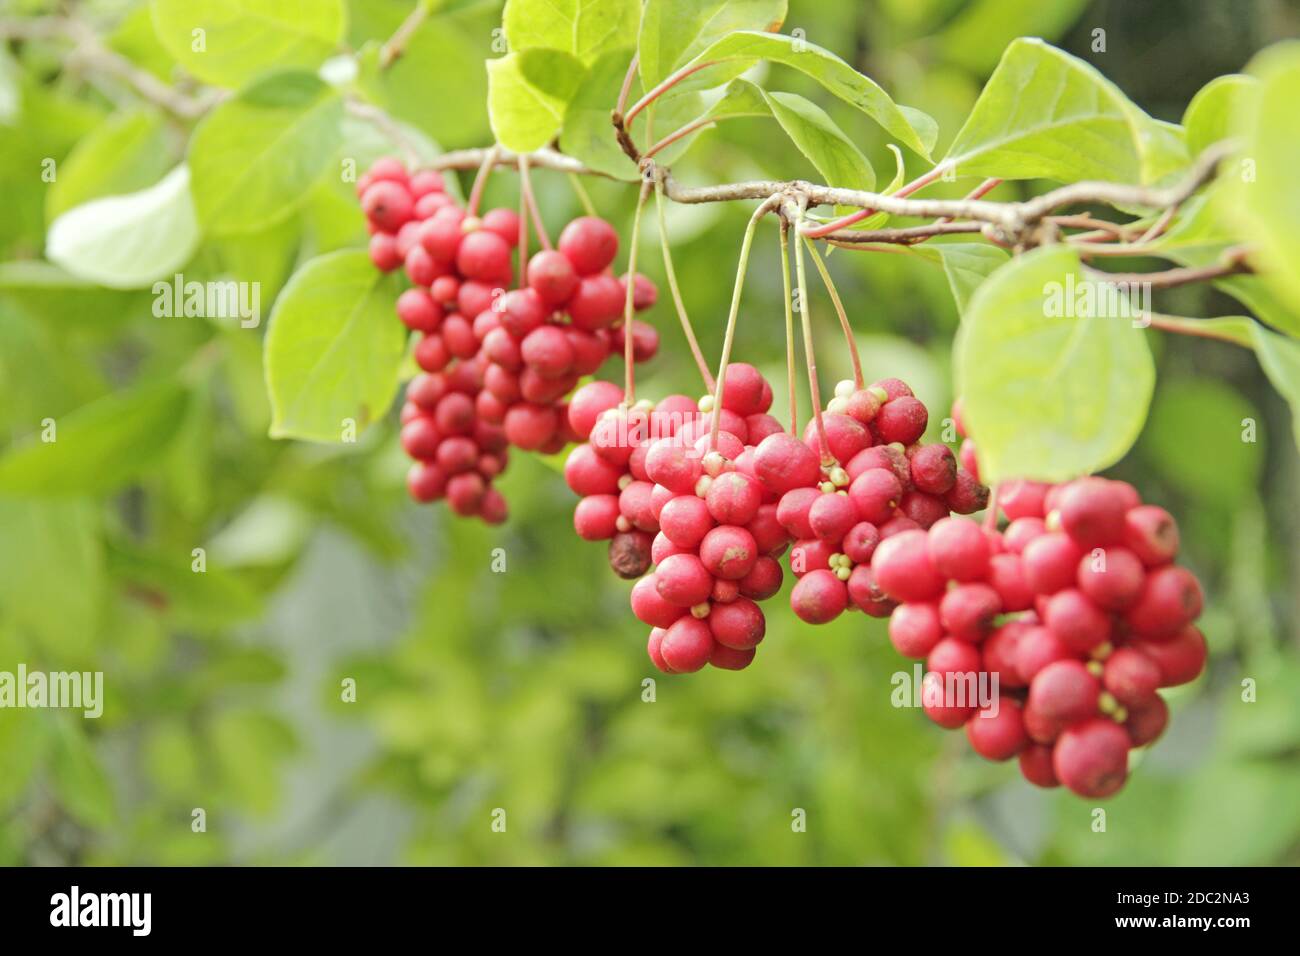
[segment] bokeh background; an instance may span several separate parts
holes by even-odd
[[[883,623],[852,614],[817,630],[797,623],[782,596],[772,602],[767,640],[749,670],[667,678],[652,671],[622,583],[607,570],[603,550],[572,535],[572,498],[552,463],[517,454],[503,482],[512,520],[492,530],[407,501],[393,415],[356,445],[319,447],[268,439],[259,332],[151,315],[149,293],[111,292],[34,269],[55,198],[38,174],[43,157],[71,164],[87,135],[126,110],[47,44],[3,41],[0,55],[0,446],[125,384],[194,362],[203,382],[181,428],[141,477],[102,496],[0,498],[0,669],[104,670],[108,705],[98,722],[57,711],[0,711],[0,864],[1293,864],[1300,860],[1300,517],[1300,469],[1287,411],[1246,351],[1213,341],[1155,336],[1160,375],[1150,420],[1137,446],[1113,472],[1180,517],[1185,559],[1205,582],[1211,667],[1196,683],[1169,693],[1173,723],[1107,808],[1106,832],[1095,832],[1089,802],[1026,785],[1013,766],[987,764],[916,711],[890,707],[890,676],[908,665],[889,647]],[[1284,0],[792,0],[786,30],[799,28],[941,122],[940,156],[1010,38],[1038,34],[1091,61],[1153,115],[1173,121],[1206,80],[1241,68],[1260,47],[1300,32],[1300,7]],[[941,271],[913,258],[838,251],[829,260],[862,343],[868,374],[909,380],[940,421],[950,401],[950,342],[958,318]],[[372,92],[393,113],[447,148],[486,144],[485,75],[499,3],[446,3]],[[263,314],[297,261],[364,241],[364,224],[346,185],[329,178],[287,225],[202,247],[185,277],[261,280]],[[746,208],[671,209],[669,224],[684,294],[712,361],[718,349]],[[709,131],[675,171],[687,183],[816,175],[761,119]],[[13,21],[73,8],[114,49],[168,82],[176,70],[152,35],[146,3],[2,0],[0,15]],[[782,309],[775,229],[759,232],[737,338],[737,356],[780,374]],[[669,305],[652,312],[665,346],[641,379],[645,395],[700,390]],[[871,124],[790,72],[782,87],[816,98],[885,171],[893,163]],[[396,0],[350,2],[350,46],[387,39],[411,7]],[[580,209],[563,176],[535,174],[551,234]],[[1183,289],[1159,304],[1186,315],[1237,314],[1241,306],[1201,289]],[[848,373],[827,301],[818,294],[824,385]],[[632,188],[591,181],[598,209],[629,226]],[[180,158],[180,137],[164,137],[145,185]],[[515,203],[513,173],[493,177],[488,201]],[[192,548],[206,548],[208,572],[190,573]],[[1256,443],[1241,441],[1244,418],[1258,422]],[[652,251],[644,269],[662,284],[662,264]],[[658,677],[655,702],[643,701],[643,679]],[[193,809],[206,810],[207,832],[192,832]],[[507,810],[506,833],[492,831],[494,809]],[[356,680],[356,702],[340,700],[344,679]],[[794,810],[806,810],[807,832],[792,832]],[[1242,680],[1255,681],[1257,701],[1242,702]],[[506,572],[493,572],[493,549],[504,549]],[[1011,199],[1035,183],[993,193]]]

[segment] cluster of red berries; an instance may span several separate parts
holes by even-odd
[[[870,562],[881,541],[906,531],[928,528],[951,512],[967,514],[984,508],[989,493],[956,460],[946,445],[919,443],[928,423],[928,409],[900,379],[885,379],[860,389],[851,381],[841,382],[820,421],[810,421],[802,442],[789,435],[775,436],[757,452],[758,474],[770,490],[780,495],[777,519],[796,541],[790,556],[791,570],[799,579],[790,596],[793,609],[803,621],[823,625],[853,607],[875,617],[888,617],[895,604],[878,588]],[[825,433],[826,456],[821,455],[821,430]]]
[[[609,224],[593,216],[573,220],[561,234],[558,249],[539,252],[526,264],[526,283],[515,289],[515,253],[524,241],[520,216],[503,207],[473,217],[446,193],[443,177],[432,169],[409,173],[399,160],[379,159],[356,184],[370,231],[370,259],[384,272],[403,266],[412,286],[397,299],[397,317],[419,337],[413,355],[422,372],[411,381],[402,413],[402,447],[415,462],[408,475],[408,492],[419,502],[445,499],[458,515],[477,515],[494,524],[506,519],[505,501],[490,483],[505,468],[507,445],[552,454],[580,437],[569,428],[565,397],[583,375],[594,373],[612,352],[624,348],[622,317],[628,285],[608,272],[618,250],[617,234]],[[657,352],[658,335],[650,325],[632,323],[634,361],[645,361]],[[632,302],[637,310],[651,307],[658,293],[648,278],[635,276]]]
[[[871,559],[876,584],[899,604],[889,619],[890,642],[905,656],[926,660],[921,703],[930,719],[947,728],[964,727],[972,748],[991,761],[1017,757],[1025,779],[1044,788],[1062,784],[1084,797],[1099,798],[1114,794],[1126,780],[1129,750],[1155,741],[1168,721],[1168,709],[1157,689],[1186,683],[1199,675],[1206,661],[1206,641],[1193,623],[1202,608],[1203,594],[1193,573],[1173,563],[1180,542],[1176,523],[1165,509],[1143,503],[1130,484],[1089,476],[1059,486],[1023,481],[1001,485],[998,506],[1010,522],[1001,533],[964,518],[944,518],[925,531],[913,529],[882,542]]]

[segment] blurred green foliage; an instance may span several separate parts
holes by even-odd
[[[0,45],[0,439],[8,455],[0,505],[0,669],[103,670],[107,703],[98,722],[64,711],[0,710],[0,863],[865,864],[1262,864],[1300,861],[1300,515],[1300,471],[1287,410],[1247,351],[1205,340],[1160,336],[1154,410],[1135,449],[1113,470],[1181,518],[1187,560],[1206,585],[1209,674],[1169,695],[1174,721],[1107,809],[1107,832],[1093,832],[1092,806],[1065,793],[1033,790],[1009,767],[985,763],[914,711],[890,707],[891,675],[908,667],[889,647],[882,623],[856,615],[810,630],[774,601],[763,651],[748,671],[673,678],[653,673],[622,584],[608,572],[602,550],[570,532],[571,497],[550,463],[517,454],[502,484],[513,516],[492,530],[407,501],[393,413],[354,445],[318,446],[270,440],[259,330],[194,318],[155,318],[148,293],[92,286],[40,261],[48,222],[72,204],[149,184],[181,157],[185,130],[118,83],[97,84],[53,43],[37,39]],[[1108,0],[793,0],[785,29],[800,29],[939,121],[942,156],[1007,41],[1036,33],[1089,60],[1155,117],[1176,122],[1195,91],[1300,25],[1296,6],[1276,0],[1139,4]],[[420,135],[448,149],[487,142],[485,58],[493,56],[499,3],[444,2],[390,71],[377,70],[377,50],[412,7],[398,0],[352,0],[344,42],[360,53],[359,85]],[[932,439],[949,400],[956,311],[944,271],[917,258],[834,252],[829,263],[860,335],[868,376],[903,376],[935,411]],[[323,177],[289,219],[241,236],[203,239],[185,277],[260,280],[264,316],[295,266],[320,253],[361,246],[365,225],[346,184]],[[719,206],[668,209],[680,283],[710,356],[719,345],[745,209]],[[675,171],[687,183],[817,175],[805,159],[759,119],[712,130]],[[759,232],[735,352],[783,379],[776,238]],[[153,32],[148,4],[100,0],[72,5],[109,47],[168,81],[178,66]],[[94,437],[61,464],[72,476],[65,489],[26,478],[15,454],[48,420]],[[646,395],[699,387],[665,303],[652,314],[666,345],[641,380]],[[790,70],[786,88],[817,100],[881,172],[895,168],[879,129]],[[552,234],[581,208],[564,176],[537,174],[538,197]],[[634,197],[626,185],[589,182],[596,207],[627,229]],[[1168,294],[1185,315],[1230,314],[1241,306],[1198,288]],[[820,339],[824,384],[845,376],[849,366],[828,321]],[[55,12],[46,0],[9,0],[0,15],[16,23]],[[368,160],[390,147],[359,123],[344,146]],[[487,202],[516,202],[514,177],[501,173],[489,183]],[[1245,418],[1258,422],[1257,442],[1239,440]],[[61,170],[54,184],[40,176],[47,158]],[[195,808],[206,811],[206,832],[192,830]],[[495,809],[506,810],[506,832],[493,831]],[[643,269],[664,285],[657,255]],[[644,248],[658,247],[652,216]]]

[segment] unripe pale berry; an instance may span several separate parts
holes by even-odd
[[[807,623],[816,624],[828,623],[844,611],[849,600],[846,585],[827,569],[810,570],[799,579],[791,593],[791,605],[796,615]]]
[[[856,420],[863,425],[868,425],[874,420],[881,406],[881,401],[877,393],[868,389],[859,389],[848,395],[845,402],[844,413]]]
[[[1127,755],[1130,741],[1124,729],[1107,718],[1094,718],[1065,729],[1060,735],[1053,752],[1053,765],[1057,778],[1068,788],[1079,795],[1091,798],[1101,798],[1111,795],[1121,788],[1127,776]]]

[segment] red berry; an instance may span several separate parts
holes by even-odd
[[[1027,610],[1033,606],[1035,596],[1027,581],[1022,561],[1018,555],[1003,553],[994,555],[990,558],[988,576],[988,582],[998,594],[1004,614]]]
[[[1025,686],[1026,682],[1020,676],[1015,664],[1020,642],[1031,626],[1020,620],[1012,620],[995,629],[981,645],[981,650],[984,667],[991,677],[996,675],[1000,686],[1015,688]]]
[[[655,627],[666,628],[688,612],[686,608],[672,604],[664,599],[658,591],[658,572],[643,577],[633,586],[630,597],[631,608],[635,616],[644,623]]]
[[[881,540],[872,558],[871,566],[878,584],[886,594],[897,601],[922,601],[940,597],[944,589],[944,580],[934,567],[929,555],[927,534],[919,530],[908,530]]]
[[[1077,589],[1070,588],[1058,592],[1046,600],[1043,621],[1075,653],[1085,653],[1104,643],[1110,638],[1112,628],[1110,618]]]
[[[981,670],[981,653],[972,643],[945,636],[931,649],[926,662],[927,670],[944,675],[956,674],[973,676]]]
[[[679,553],[668,557],[658,565],[655,576],[658,593],[667,601],[680,607],[689,608],[705,601],[710,595],[713,579],[697,555],[688,553]]]
[[[1110,796],[1121,788],[1127,776],[1128,736],[1120,726],[1105,718],[1094,718],[1063,730],[1053,752],[1053,765],[1057,778],[1068,788],[1081,796],[1096,798]]]
[[[456,259],[457,251],[464,235],[461,224],[465,217],[464,211],[454,206],[448,206],[438,211],[422,225],[418,233],[420,245],[439,263],[450,264]]]
[[[1124,492],[1114,483],[1102,478],[1090,477],[1076,480],[1063,487],[1056,502],[1063,530],[1081,547],[1086,549],[1118,543],[1122,540],[1125,526],[1126,498]]]
[[[445,489],[447,478],[435,464],[421,462],[415,464],[409,471],[407,477],[407,487],[412,498],[418,502],[427,503],[441,498]]]
[[[847,583],[848,595],[853,604],[870,616],[878,618],[889,618],[899,603],[889,598],[879,587],[869,565],[864,564],[853,567]]]
[[[511,245],[497,233],[484,229],[479,229],[464,236],[459,245],[456,256],[457,271],[468,278],[485,282],[501,281],[507,279],[510,273]]]
[[[921,447],[909,460],[911,479],[917,489],[928,494],[940,496],[944,495],[956,484],[957,464],[951,451],[945,444],[931,444]]]
[[[1036,517],[1022,517],[1013,520],[1003,532],[1003,541],[1005,549],[1009,552],[1020,555],[1031,540],[1046,533],[1046,527],[1043,519]]]
[[[1053,720],[1065,723],[1071,723],[1089,718],[1096,713],[1101,686],[1097,678],[1090,673],[1083,663],[1073,659],[1053,661],[1040,670],[1031,681],[1027,703],[1040,714]]]
[[[468,434],[473,428],[475,413],[473,400],[467,395],[459,392],[452,392],[440,400],[435,411],[435,419],[440,430],[445,434]]]
[[[464,517],[479,513],[487,491],[487,487],[481,476],[472,471],[452,476],[448,479],[446,487],[446,496],[449,507],[457,514]]]
[[[842,543],[842,551],[854,564],[864,564],[869,563],[877,547],[882,539],[880,532],[876,526],[869,522],[862,521],[855,524],[844,536]]]
[[[1051,629],[1040,626],[1031,626],[1028,630],[1024,631],[1011,653],[1015,668],[1022,682],[1027,684],[1046,666],[1055,661],[1071,658],[1071,650]]]
[[[784,430],[783,426],[778,419],[767,413],[746,416],[745,421],[748,440],[750,444],[756,445],[770,435],[778,433]]]
[[[888,630],[891,642],[897,651],[905,657],[919,659],[926,658],[944,635],[937,605],[932,602],[907,602],[899,605],[890,617]]]
[[[1019,766],[1022,774],[1027,781],[1039,787],[1050,788],[1060,785],[1052,765],[1052,747],[1037,743],[1029,743],[1021,752],[1019,758]]]
[[[1001,700],[990,706],[980,708],[965,724],[967,737],[973,749],[982,756],[993,761],[1007,760],[1017,755],[1030,743],[1019,706],[1010,700]]]
[[[871,433],[860,423],[847,415],[835,413],[826,413],[821,416],[827,439],[827,445],[832,455],[837,461],[846,462],[871,445],[872,441]],[[809,422],[804,432],[804,441],[814,452],[820,454],[820,436],[814,419]]]
[[[976,478],[963,468],[959,468],[954,485],[945,496],[945,502],[952,511],[959,514],[972,514],[984,509],[988,505],[989,489],[985,486],[981,485]]]
[[[993,588],[983,583],[959,584],[947,591],[940,600],[940,618],[945,628],[953,637],[974,642],[981,641],[991,630],[994,619],[1001,610],[1000,598]]]
[[[1059,532],[1045,534],[1030,541],[1021,552],[1028,583],[1037,594],[1047,595],[1074,585],[1082,552],[1069,536]]]
[[[922,682],[922,704],[925,714],[938,725],[951,730],[962,726],[976,710],[973,705],[956,702],[959,696],[964,699],[966,695],[962,692],[949,693],[948,681],[942,674],[931,672],[925,675]]]
[[[368,249],[372,263],[380,270],[388,273],[403,264],[404,258],[398,251],[395,237],[387,233],[377,233],[370,238]]]
[[[583,277],[567,301],[566,308],[575,327],[591,331],[608,328],[622,317],[625,305],[625,292],[616,278],[606,274]],[[617,348],[621,351],[622,343],[620,338]]]
[[[467,360],[473,358],[477,353],[479,344],[470,323],[464,316],[457,314],[448,315],[442,324],[441,335],[445,346],[454,357]]]
[[[656,626],[650,632],[647,644],[647,651],[652,661],[659,670],[666,673],[672,673],[671,669],[663,658],[661,651],[662,639],[667,630]]]
[[[830,570],[818,569],[809,571],[800,578],[791,593],[791,605],[796,615],[806,622],[813,624],[825,624],[838,616],[847,608],[848,596],[846,586]]]
[[[882,443],[899,443],[907,446],[918,440],[924,432],[928,423],[928,412],[924,404],[913,396],[902,395],[887,402],[880,408],[874,419],[873,426]]]
[[[566,482],[572,491],[581,496],[604,494],[616,495],[619,491],[618,484],[623,472],[615,465],[607,462],[598,456],[590,445],[584,444],[575,447],[569,454],[564,467],[564,474]]]
[[[1155,696],[1162,677],[1159,666],[1149,657],[1140,651],[1130,647],[1121,647],[1109,655],[1104,664],[1102,680],[1105,687],[1120,703],[1130,707],[1138,707],[1147,704]]]
[[[653,281],[638,272],[633,278],[633,309],[638,312],[644,311],[654,306],[657,300],[657,288]],[[619,280],[626,293],[628,278],[626,273]]]
[[[845,467],[850,478],[855,480],[865,471],[875,468],[881,468],[894,474],[903,489],[911,488],[910,464],[903,449],[890,445],[878,445],[863,450],[853,457]]]
[[[668,627],[660,642],[659,651],[665,663],[676,673],[690,673],[702,669],[709,661],[714,649],[714,640],[707,623],[686,614]]]
[[[657,330],[647,323],[634,319],[632,323],[633,353],[633,362],[640,363],[648,361],[656,355],[659,347],[659,335]],[[611,351],[620,356],[625,354],[624,328],[613,329],[611,340]],[[737,433],[735,428],[728,428]],[[724,415],[731,414],[724,411]]]
[[[906,383],[897,378],[886,378],[872,383],[867,389],[883,391],[886,395],[886,401],[892,400],[902,397],[913,397],[914,393]]]
[[[592,381],[578,389],[570,399],[568,411],[568,420],[575,433],[584,438],[589,437],[596,420],[601,413],[618,405],[623,399],[623,390],[612,382]]]
[[[766,503],[760,506],[755,516],[746,526],[754,537],[760,554],[774,555],[783,550],[789,542],[789,536],[778,520],[775,505]]]
[[[724,645],[715,641],[709,663],[716,668],[728,670],[742,670],[751,664],[756,655],[756,649],[738,650]]]
[[[814,538],[797,540],[791,550],[790,563],[791,570],[797,577],[801,577],[811,571],[829,569],[829,557],[834,551],[834,547],[831,543]]]
[[[512,406],[505,416],[504,427],[511,444],[526,450],[538,450],[547,444],[556,433],[558,426],[558,414],[553,406],[528,403],[521,403]]]
[[[754,466],[757,477],[771,491],[780,494],[795,488],[815,484],[820,474],[820,463],[817,453],[793,436],[785,432],[768,436],[755,449]]]
[[[1148,568],[1169,563],[1178,553],[1180,541],[1178,528],[1172,516],[1164,509],[1154,505],[1144,505],[1130,509],[1125,515],[1123,542]]]
[[[792,537],[800,539],[817,537],[812,528],[809,516],[813,503],[822,496],[822,492],[814,487],[794,488],[782,495],[777,504],[777,518]]]
[[[600,272],[612,263],[618,251],[618,236],[613,227],[607,222],[596,217],[584,216],[570,222],[561,233],[557,245],[558,249],[570,262],[579,274],[585,276]]]
[[[757,481],[739,472],[724,472],[711,482],[705,498],[706,503],[711,515],[720,525],[746,525],[752,520],[762,502],[762,495]]]
[[[977,483],[980,479],[976,444],[970,439],[964,439],[960,447],[960,460],[962,468],[966,470]]]
[[[1204,668],[1207,654],[1207,649],[1204,637],[1198,628],[1188,625],[1171,638],[1158,641],[1136,641],[1131,646],[1155,662],[1161,673],[1160,687],[1177,686],[1189,682],[1197,677]]]
[[[654,486],[649,481],[634,480],[625,486],[619,494],[619,505],[622,515],[638,530],[649,533],[655,533],[660,531],[659,523],[653,509],[651,500]]]
[[[808,522],[814,535],[824,541],[839,542],[858,521],[858,517],[855,507],[846,495],[831,493],[819,495],[811,504],[808,513]]]
[[[564,305],[577,289],[579,278],[568,258],[558,251],[549,250],[536,253],[530,260],[527,269],[527,284],[550,309],[557,309]]]
[[[739,597],[730,603],[713,606],[707,620],[714,638],[722,645],[739,650],[748,650],[758,645],[765,635],[765,619],[761,610],[755,602],[745,597]]]
[[[646,456],[646,471],[653,481],[679,494],[690,495],[694,493],[695,486],[703,472],[700,457],[693,448],[684,447],[674,439],[660,439],[651,445]]]
[[[726,525],[713,528],[706,533],[699,544],[699,555],[706,568],[715,576],[727,580],[741,580],[752,570],[758,558],[758,552],[752,535],[742,527]],[[694,498],[686,500],[700,501],[702,499]]]
[[[479,456],[478,447],[472,439],[466,436],[449,436],[442,441],[437,450],[435,461],[448,476],[475,470]]]
[[[1077,580],[1079,589],[1095,604],[1108,611],[1122,611],[1134,603],[1142,591],[1145,577],[1142,563],[1134,553],[1122,547],[1115,546],[1104,549],[1098,549],[1082,558],[1078,567]]]
[[[678,547],[689,549],[697,547],[713,527],[713,521],[703,500],[693,495],[680,495],[667,502],[659,513],[658,519],[662,532]]]
[[[522,341],[520,349],[524,362],[544,378],[551,379],[559,378],[571,370],[575,356],[572,345],[562,329],[554,325],[544,325],[529,333]]]
[[[365,191],[361,198],[362,211],[370,222],[375,224],[382,232],[395,233],[405,223],[411,219],[413,213],[414,201],[409,191],[404,184],[385,179],[373,183]]]
[[[543,326],[547,318],[547,309],[539,296],[531,289],[508,291],[501,296],[496,306],[502,325],[509,333],[517,338],[522,339],[535,330]]]
[[[444,178],[440,172],[435,170],[419,170],[411,174],[409,181],[409,187],[413,196],[419,198],[432,193],[442,193],[445,189]]]
[[[857,389],[846,399],[845,413],[864,425],[870,424],[878,413],[881,403],[878,395],[869,389]]]
[[[1174,635],[1199,615],[1203,605],[1203,596],[1199,583],[1193,574],[1185,568],[1174,566],[1165,566],[1153,570],[1147,576],[1138,599],[1124,615],[1125,622],[1142,639],[1157,640]]]
[[[1051,486],[1045,483],[1022,480],[1013,480],[1002,483],[999,487],[998,505],[1011,521],[1022,518],[1042,518],[1046,515],[1044,504],[1047,493]]]
[[[743,416],[766,413],[771,403],[770,396],[765,394],[765,379],[755,367],[746,363],[730,363],[725,370],[722,398],[722,407]]]
[[[966,582],[982,580],[988,572],[990,553],[989,542],[979,524],[968,519],[956,518],[945,518],[934,523],[929,530],[928,539],[929,554],[936,571],[949,579]]]
[[[1146,746],[1156,740],[1163,732],[1168,722],[1169,714],[1167,705],[1158,694],[1152,696],[1147,702],[1139,706],[1130,708],[1124,726],[1134,747]]]
[[[611,494],[588,495],[579,501],[574,512],[574,527],[579,536],[585,540],[591,541],[611,539],[617,532],[616,523],[620,513],[618,498]]]
[[[756,600],[764,600],[773,596],[780,590],[783,578],[783,573],[779,562],[770,556],[760,555],[751,570],[739,583],[739,592],[746,597]]]
[[[860,519],[880,525],[893,517],[903,496],[903,486],[893,471],[882,468],[871,468],[860,473],[853,481],[849,488],[849,498],[854,504]]]
[[[520,236],[520,220],[518,214],[507,208],[498,208],[488,211],[482,218],[482,228],[499,236],[505,241],[510,248],[514,248],[518,243]]]

